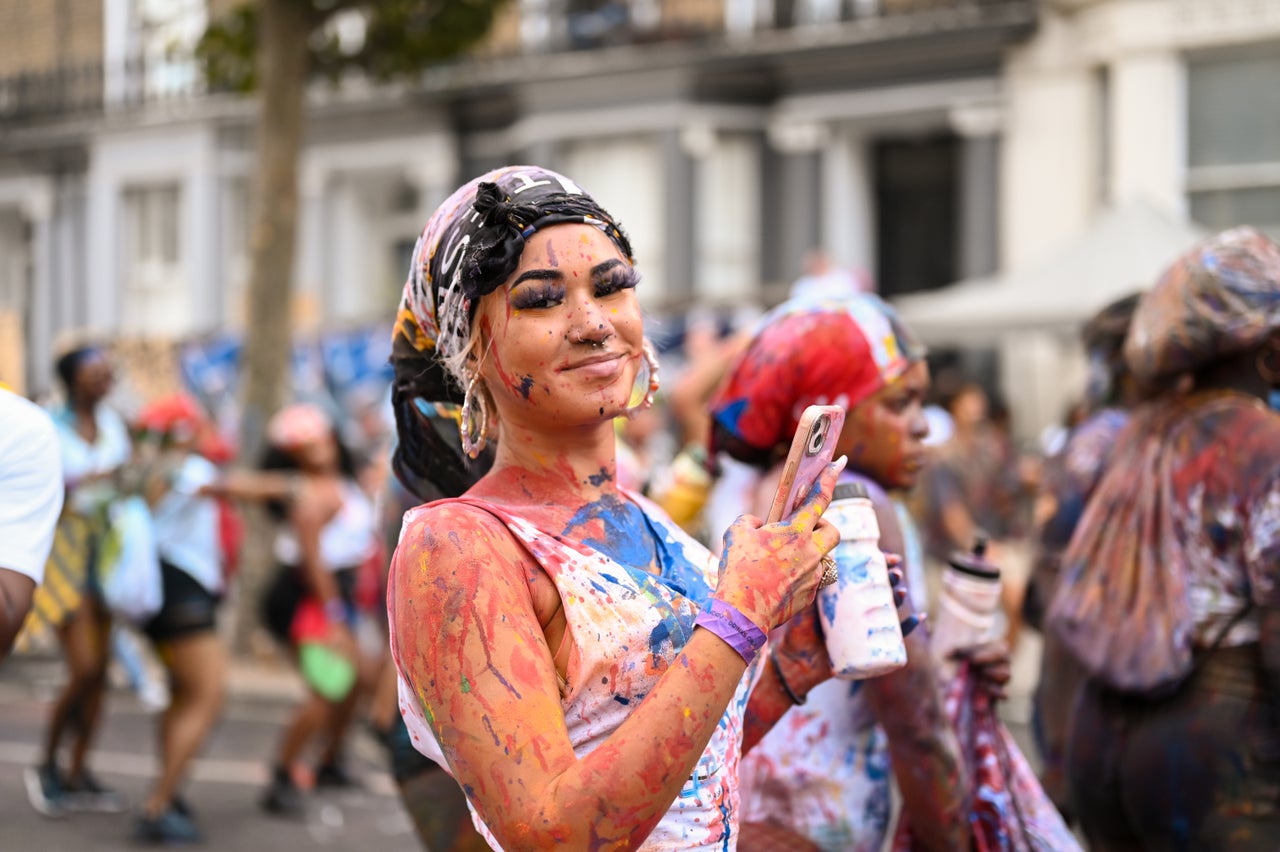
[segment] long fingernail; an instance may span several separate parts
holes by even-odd
[[[914,615],[909,617],[901,624],[901,631],[904,638],[909,635],[919,626],[921,619],[917,616]]]
[[[833,461],[832,466],[836,474],[838,474],[844,470],[848,461],[847,455],[843,455]]]

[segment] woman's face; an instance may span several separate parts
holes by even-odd
[[[77,398],[89,404],[95,404],[104,398],[110,391],[113,379],[111,367],[105,356],[93,355],[82,362],[77,368],[74,383],[74,393]]]
[[[837,455],[843,453],[849,457],[849,467],[862,473],[889,489],[908,489],[914,485],[925,459],[924,439],[929,431],[924,412],[924,402],[929,386],[928,366],[922,361],[914,364],[898,379],[865,399],[848,412],[836,450]]]
[[[642,320],[635,289],[639,277],[611,240],[596,227],[567,223],[536,232],[527,242],[518,266],[504,285],[482,299],[475,318],[481,374],[504,424],[567,427],[605,422],[625,411],[642,357]]]
[[[311,472],[327,472],[336,468],[338,464],[338,450],[336,442],[332,434],[326,433],[302,444],[294,450],[294,455],[299,465],[303,470]]]

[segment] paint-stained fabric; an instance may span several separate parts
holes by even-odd
[[[1162,399],[1137,411],[1117,441],[1108,470],[1097,488],[1063,558],[1061,578],[1048,615],[1048,624],[1098,681],[1118,690],[1145,691],[1178,681],[1190,671],[1193,649],[1211,647],[1221,634],[1222,647],[1258,642],[1260,625],[1255,608],[1224,632],[1249,602],[1266,607],[1280,606],[1280,415],[1268,410],[1259,399],[1232,392],[1208,392]]]
[[[658,545],[660,574],[610,558],[602,550],[535,527],[525,519],[485,502],[464,497],[456,501],[497,516],[555,584],[566,615],[571,650],[560,699],[572,747],[579,758],[593,751],[628,718],[632,710],[653,688],[693,633],[695,619],[717,583],[719,561],[645,499],[630,493],[626,497],[639,506]],[[759,661],[748,669],[700,760],[670,809],[639,849],[646,850],[735,850],[740,807],[736,785],[744,712]],[[400,708],[416,748],[448,769],[414,690],[399,667]],[[404,525],[429,524],[430,509],[443,501],[408,512]],[[495,850],[501,848],[473,809],[473,819]]]
[[[1135,377],[1151,383],[1193,370],[1217,359],[1256,347],[1280,325],[1280,245],[1253,228],[1243,227],[1222,232],[1200,243],[1175,261],[1137,307],[1125,346],[1125,357]]]
[[[977,682],[976,676],[967,662],[961,664],[953,681],[949,684],[945,701],[947,715],[961,742],[965,743],[972,802],[967,816],[974,850],[999,850],[1003,852],[1080,852],[1081,847],[1040,785],[1013,737],[998,717],[993,699]],[[918,849],[912,815],[904,812],[895,831],[892,852],[913,852]]]
[[[1038,526],[1031,581],[1027,593],[1027,621],[1039,630],[1043,628],[1043,616],[1057,586],[1062,555],[1083,515],[1087,502],[1103,475],[1115,444],[1129,417],[1121,408],[1099,410],[1071,433],[1061,451],[1045,461],[1042,489],[1052,508]],[[1045,634],[1040,676],[1033,699],[1035,716],[1034,733],[1042,758],[1041,783],[1060,808],[1067,808],[1068,794],[1064,773],[1068,729],[1072,719],[1074,699],[1085,675],[1079,664],[1054,634]]]

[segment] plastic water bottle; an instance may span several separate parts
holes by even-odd
[[[979,535],[971,552],[954,554],[943,572],[938,610],[930,640],[934,659],[945,672],[950,672],[956,664],[949,657],[957,650],[971,648],[995,637],[1001,594],[1001,573],[998,567],[986,559],[986,538]]]
[[[874,677],[896,670],[906,664],[907,656],[885,558],[879,547],[880,534],[874,508],[862,483],[848,482],[836,486],[832,501],[824,516],[840,530],[841,540],[834,552],[839,576],[837,582],[821,590],[818,595],[819,615],[826,639],[826,645],[836,677],[852,680]]]

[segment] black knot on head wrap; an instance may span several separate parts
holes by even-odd
[[[460,270],[462,288],[470,303],[469,319],[473,317],[478,300],[495,289],[512,274],[517,267],[527,239],[540,229],[563,223],[583,223],[597,225],[613,239],[629,262],[633,260],[629,239],[607,213],[586,194],[558,192],[530,195],[527,201],[510,197],[495,182],[480,182],[472,207],[480,218]]]

